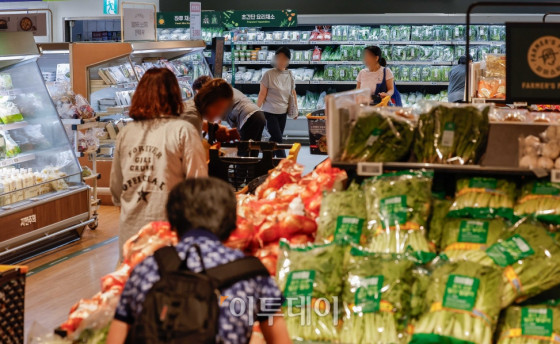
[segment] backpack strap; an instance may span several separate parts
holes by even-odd
[[[258,258],[254,257],[246,257],[206,270],[206,274],[217,281],[219,289],[226,288],[240,281],[259,276],[271,276],[268,271]]]
[[[178,254],[177,250],[172,246],[166,246],[161,248],[154,252],[154,257],[158,265],[159,272],[169,272],[179,270],[181,265],[182,261]]]

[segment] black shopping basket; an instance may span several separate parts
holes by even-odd
[[[25,286],[27,267],[21,266],[0,265],[0,343],[24,343],[24,308]]]
[[[226,146],[237,148],[239,155],[247,155],[245,156],[222,156],[220,150],[216,148],[211,148],[209,152],[209,165],[208,167],[209,175],[226,181],[234,187],[236,191],[242,190],[246,187],[254,189],[266,178],[258,178],[266,175],[282,160],[273,157],[275,150],[286,149],[291,150],[287,158],[296,160],[301,146],[299,143],[291,144],[277,144],[273,142],[264,142],[240,141]],[[259,150],[262,154],[258,157],[249,156],[251,151],[255,152]]]

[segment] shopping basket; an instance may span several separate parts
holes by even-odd
[[[24,308],[25,286],[27,267],[21,266],[0,265],[0,343],[24,343]]]
[[[272,142],[239,141],[232,144],[224,145],[220,147],[236,147],[238,152],[248,153],[252,151],[259,151],[262,153],[259,157],[245,156],[223,156],[218,146],[213,146],[209,151],[209,163],[208,167],[209,175],[224,180],[233,186],[236,191],[242,190],[252,181],[259,177],[264,176],[279,163],[281,159],[273,157],[275,150],[286,149],[290,150],[288,158],[296,160],[301,146],[299,143],[291,144],[279,144]]]

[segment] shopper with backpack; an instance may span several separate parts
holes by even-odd
[[[180,238],[178,246],[162,248],[134,268],[124,288],[107,340],[107,344],[121,344],[125,342],[140,344],[173,343],[248,343],[251,335],[253,321],[260,321],[262,332],[267,343],[291,343],[285,321],[279,312],[283,300],[281,292],[260,261],[253,257],[244,257],[243,252],[223,246],[221,242],[227,239],[236,226],[236,199],[233,189],[223,181],[212,178],[186,179],[171,190],[166,207],[169,222]]]

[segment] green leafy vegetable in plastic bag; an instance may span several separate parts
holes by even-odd
[[[519,217],[528,216],[536,216],[537,219],[541,221],[553,224],[560,224],[560,183],[554,183],[543,181],[533,181],[524,185],[521,191],[521,195],[516,204],[514,210],[515,215]]]
[[[550,344],[558,341],[552,338],[560,338],[560,308],[543,305],[536,305],[525,307],[510,306],[506,309],[503,316],[500,321],[499,334],[497,344]]]
[[[447,215],[452,204],[451,200],[434,198],[432,204],[432,212],[430,221],[429,226],[428,234],[428,238],[435,247],[438,252],[441,246],[441,241],[443,233],[444,226],[444,222]]]
[[[505,233],[508,228],[506,223],[502,218],[488,220],[476,219],[447,218],[444,222],[444,230],[441,243],[442,252],[451,260],[456,260],[479,261],[480,257],[485,255],[485,250],[499,240]]]

